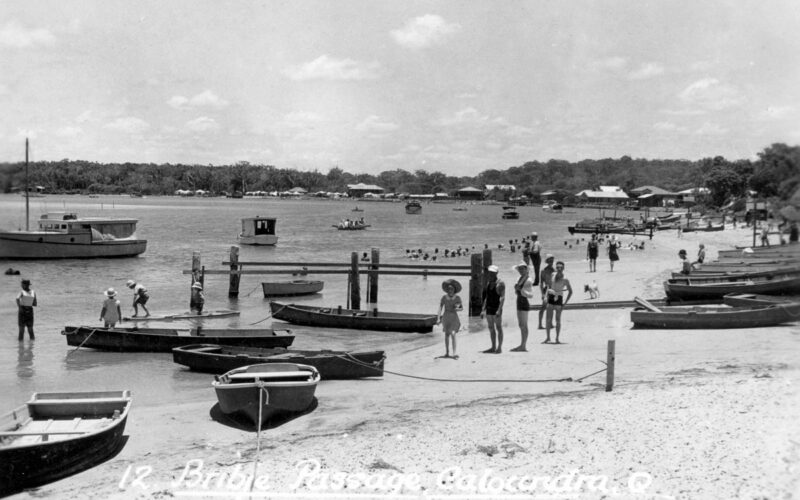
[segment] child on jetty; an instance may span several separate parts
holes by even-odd
[[[456,333],[461,327],[460,321],[457,312],[463,310],[461,298],[457,294],[461,291],[462,287],[460,283],[453,279],[447,279],[442,284],[442,288],[446,293],[441,299],[437,322],[442,324],[445,335],[445,344],[446,352],[443,358],[460,359],[456,352]],[[452,343],[452,357],[450,353],[450,343]]]

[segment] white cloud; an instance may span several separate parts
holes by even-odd
[[[28,29],[14,20],[5,24],[0,30],[0,46],[5,46],[15,48],[25,48],[40,45],[51,45],[55,43],[56,38],[49,30],[41,28],[35,29]]]
[[[190,98],[178,95],[174,96],[167,101],[167,104],[172,107],[177,109],[200,108],[215,108],[220,109],[228,106],[229,102],[221,98],[210,90],[206,90]]]
[[[60,137],[69,138],[74,138],[78,136],[83,134],[83,130],[80,127],[66,126],[61,128],[56,131],[56,135]]]
[[[9,94],[9,90],[7,86],[1,83],[0,84],[0,96],[7,95]]]
[[[679,98],[687,104],[714,111],[718,111],[736,106],[740,104],[744,101],[743,97],[735,87],[721,82],[715,78],[705,78],[695,82],[690,85],[679,94]]]
[[[706,122],[695,131],[696,135],[722,135],[728,132],[728,129],[724,128],[717,124]]]
[[[615,56],[595,61],[589,64],[590,69],[599,70],[620,70],[624,69],[627,65],[627,59],[619,56]]]
[[[392,30],[390,34],[395,41],[402,46],[414,49],[423,48],[434,44],[441,43],[462,29],[458,23],[448,23],[439,15],[428,14],[409,20],[404,27],[398,30]]]
[[[757,118],[764,121],[782,119],[787,117],[791,115],[795,110],[794,106],[769,106],[764,110],[757,114]]]
[[[382,121],[377,115],[371,115],[363,121],[355,126],[356,131],[364,133],[381,134],[390,132],[398,129],[400,125],[386,121]]]
[[[636,80],[642,80],[651,78],[662,74],[665,72],[665,68],[658,63],[648,62],[650,63],[643,63],[640,67],[628,74],[629,79]]]
[[[94,112],[90,110],[86,110],[77,117],[76,117],[75,121],[78,123],[83,123],[91,121],[96,121],[95,113]]]
[[[186,121],[185,127],[189,130],[193,132],[211,132],[216,131],[220,129],[220,125],[212,118],[206,117],[199,117],[195,119],[187,122]]]
[[[142,119],[135,117],[121,117],[105,125],[105,128],[117,131],[128,133],[136,134],[145,132],[150,128],[150,124]]]
[[[658,122],[653,125],[653,127],[655,130],[667,132],[678,131],[686,131],[685,127],[680,126],[675,124],[671,122]]]
[[[298,81],[313,80],[366,80],[378,78],[380,66],[377,62],[366,63],[349,59],[335,59],[326,55],[322,55],[313,61],[287,69],[284,72],[290,79]]]

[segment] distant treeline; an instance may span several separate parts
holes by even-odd
[[[30,163],[29,168],[29,185],[42,185],[47,193],[101,194],[140,193],[146,195],[172,195],[177,190],[202,190],[217,194],[252,191],[285,191],[299,186],[310,192],[346,192],[348,184],[362,183],[379,185],[388,192],[419,194],[451,193],[468,186],[482,188],[486,185],[515,185],[518,193],[536,199],[543,191],[556,190],[569,194],[603,185],[618,185],[627,191],[645,185],[657,186],[669,191],[698,187],[708,187],[711,191],[707,204],[720,206],[731,198],[743,196],[747,190],[756,190],[760,196],[787,200],[800,184],[800,147],[774,144],[760,153],[757,160],[742,160],[730,161],[720,156],[695,161],[635,159],[627,156],[616,159],[586,160],[571,162],[561,160],[533,161],[503,170],[495,169],[486,170],[475,176],[453,177],[437,171],[416,170],[412,172],[400,169],[381,172],[377,175],[348,173],[340,168],[333,168],[326,174],[239,162],[234,165],[213,166],[209,165],[118,163],[107,164],[77,160]],[[0,191],[9,192],[24,187],[24,163],[2,163],[0,167]]]

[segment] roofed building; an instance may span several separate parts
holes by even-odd
[[[356,184],[350,184],[347,186],[348,190],[347,192],[350,197],[363,197],[367,194],[381,195],[385,192],[384,188],[376,185],[369,185],[362,183]]]
[[[482,200],[484,196],[484,192],[477,188],[471,186],[460,189],[456,192],[456,198],[463,200]]]
[[[601,204],[616,205],[624,203],[630,199],[628,195],[623,191],[621,187],[615,186],[600,186],[598,190],[584,190],[576,194],[576,197],[585,203],[594,203]]]

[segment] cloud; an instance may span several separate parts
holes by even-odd
[[[391,122],[383,121],[376,115],[371,115],[363,121],[355,126],[355,130],[359,132],[371,134],[384,134],[398,129],[399,125]]]
[[[56,131],[56,135],[60,137],[69,138],[74,138],[78,136],[83,134],[83,130],[80,127],[66,126],[61,128]]]
[[[35,29],[28,29],[14,20],[5,24],[0,30],[0,46],[5,46],[15,48],[26,48],[41,45],[45,46],[54,44],[56,40],[55,36],[48,30],[43,28]]]
[[[121,117],[105,125],[105,128],[121,132],[136,134],[142,133],[146,131],[150,128],[150,124],[142,119],[135,117]]]
[[[186,121],[185,127],[189,130],[193,132],[212,132],[216,131],[220,129],[220,125],[212,118],[206,117],[199,117],[195,119],[187,122]]]
[[[96,121],[95,113],[91,110],[87,110],[83,112],[74,120],[78,123],[85,123],[91,121]]]
[[[597,70],[620,70],[624,69],[627,65],[627,59],[619,56],[615,56],[595,61],[589,64],[590,69]]]
[[[651,63],[645,63],[635,70],[629,73],[628,78],[632,80],[642,80],[651,78],[662,74],[665,72],[665,68],[661,65],[657,63],[649,62]]]
[[[791,115],[796,109],[792,106],[769,106],[764,110],[758,113],[757,118],[765,121],[782,119],[787,117]]]
[[[653,125],[653,129],[660,131],[667,132],[680,131],[678,132],[686,131],[686,128],[675,124],[671,122],[658,122]]]
[[[210,90],[206,90],[190,98],[178,95],[174,96],[167,101],[168,105],[176,109],[203,108],[213,108],[220,109],[228,106],[229,102],[221,98]]]
[[[696,135],[722,135],[728,132],[728,129],[724,128],[717,124],[706,122],[695,131]]]
[[[440,16],[431,14],[427,14],[410,20],[400,29],[391,31],[390,33],[395,42],[404,47],[415,49],[423,48],[446,41],[450,37],[462,29],[458,23],[448,23]]]
[[[679,97],[684,103],[702,108],[707,110],[718,111],[737,106],[745,100],[736,88],[730,85],[722,83],[715,78],[705,78],[695,82],[690,85],[679,94]]]
[[[316,80],[367,80],[379,78],[380,65],[376,62],[367,63],[348,59],[336,59],[323,55],[312,61],[298,66],[292,67],[284,71],[284,74],[294,81]]]

